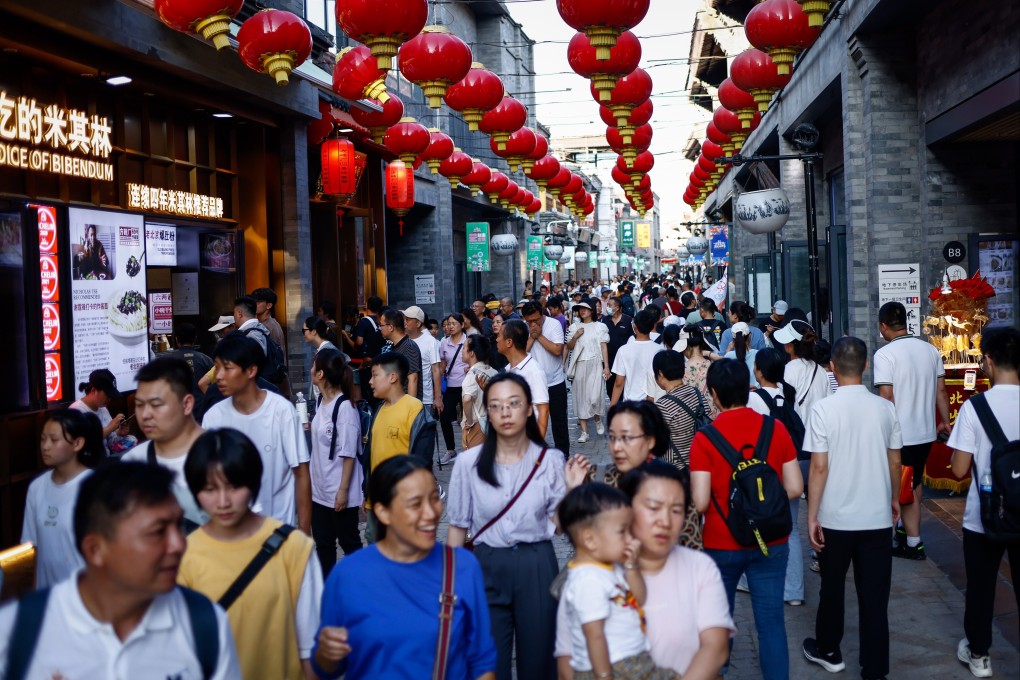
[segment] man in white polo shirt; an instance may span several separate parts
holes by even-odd
[[[81,486],[75,509],[75,542],[86,563],[82,570],[48,590],[34,592],[0,609],[0,655],[4,678],[209,678],[213,680],[241,679],[233,637],[225,611],[201,595],[177,587],[178,568],[187,544],[180,527],[183,514],[172,489],[173,473],[163,466],[136,462],[123,462],[96,470]]]
[[[521,375],[526,380],[532,393],[532,401],[538,426],[542,437],[546,435],[549,416],[549,395],[545,373],[531,354],[525,350],[530,336],[528,325],[520,319],[509,319],[504,324],[501,336],[498,340],[498,351],[506,357],[509,363],[507,370]],[[484,386],[480,385],[484,391]]]
[[[949,434],[949,401],[945,383],[945,370],[940,354],[930,343],[908,334],[905,306],[898,302],[888,302],[881,307],[879,313],[879,329],[882,336],[889,344],[876,351],[874,357],[874,382],[881,396],[895,404],[903,438],[902,465],[913,467],[914,502],[902,508],[903,534],[898,534],[893,556],[924,561],[926,557],[920,535],[920,510],[924,469],[931,446],[939,432]],[[941,420],[936,428],[936,409]]]
[[[819,555],[821,585],[814,637],[803,640],[803,656],[833,673],[844,669],[840,647],[843,635],[845,582],[848,569],[853,563],[859,608],[859,634],[861,673],[865,680],[883,678],[889,673],[889,645],[888,602],[891,588],[892,552],[888,533],[899,514],[900,450],[902,443],[895,407],[863,386],[862,376],[867,364],[867,347],[862,340],[844,336],[834,345],[830,365],[840,385],[835,394],[814,404],[811,410],[803,448],[811,453],[811,469],[809,483],[808,538]]]
[[[527,349],[544,372],[549,398],[549,416],[555,448],[561,450],[569,459],[569,451],[568,406],[566,380],[562,362],[562,356],[564,344],[564,329],[560,321],[552,317],[547,316],[533,303],[527,303],[521,307],[521,315],[528,325],[529,331]]]
[[[654,315],[648,310],[642,310],[635,315],[633,322],[634,337],[619,349],[613,362],[612,369],[615,379],[610,403],[611,407],[622,400],[645,400],[648,395],[646,391],[652,369],[652,358],[664,348],[649,338],[654,326]]]

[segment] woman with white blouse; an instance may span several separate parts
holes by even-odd
[[[531,393],[526,381],[517,374],[503,373],[490,380],[483,397],[489,418],[489,427],[484,444],[460,454],[452,474],[447,510],[450,522],[447,544],[458,548],[470,540],[484,575],[493,636],[497,649],[497,680],[511,680],[515,641],[516,645],[516,677],[532,680],[550,680],[557,675],[552,651],[555,634],[556,603],[549,589],[559,570],[551,541],[556,529],[552,519],[567,487],[579,485],[588,471],[587,460],[577,456],[564,466],[562,452],[549,449],[539,434],[538,425],[533,414]]]
[[[462,394],[463,418],[461,422],[463,448],[466,449],[479,445],[484,441],[488,421],[481,388],[479,387],[478,378],[483,377],[483,382],[492,377],[498,372],[491,367],[492,357],[495,352],[494,344],[482,334],[476,334],[468,337],[463,353],[470,368],[465,376],[462,386]]]
[[[602,422],[605,406],[604,394],[606,381],[610,375],[608,356],[609,331],[606,325],[595,318],[591,303],[585,299],[574,305],[573,309],[579,319],[567,328],[566,345],[569,355],[567,371],[572,377],[574,407],[581,433],[577,441],[583,443],[589,441],[588,420],[593,418],[597,434],[602,435],[605,430]]]
[[[461,402],[463,382],[468,369],[463,353],[466,337],[464,316],[453,312],[443,319],[443,329],[445,336],[440,343],[441,372],[445,379],[445,388],[443,392],[443,408],[440,418],[440,423],[447,451],[440,460],[440,465],[445,465],[453,461],[457,456],[452,425],[457,418],[457,413]]]

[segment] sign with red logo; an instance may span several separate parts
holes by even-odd
[[[56,208],[49,206],[37,206],[37,215],[40,253],[56,254],[58,245],[57,240],[57,227]]]
[[[52,402],[62,400],[62,374],[61,355],[58,353],[46,354],[44,358],[45,364],[45,376],[47,401]]]
[[[42,322],[43,330],[44,350],[48,352],[60,349],[60,319],[59,304],[53,303],[44,303],[42,306]]]
[[[45,302],[53,302],[59,300],[59,280],[57,256],[53,255],[43,254],[40,257],[40,268],[42,300]]]
[[[149,305],[149,332],[154,334],[161,333],[173,333],[173,316],[172,293],[169,291],[149,291],[148,301]]]

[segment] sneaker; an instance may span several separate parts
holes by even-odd
[[[737,583],[736,590],[739,592],[750,593],[749,588],[745,581],[742,580]]]
[[[786,600],[785,602],[788,606],[797,607],[805,605],[803,599],[792,599],[790,600]]]
[[[603,421],[596,421],[596,433],[599,435],[604,435],[605,431],[605,428],[602,422]]]
[[[441,457],[439,461],[440,465],[447,465],[454,461],[457,456],[458,455],[456,451],[449,451]]]
[[[810,571],[816,573],[820,573],[820,566],[819,562],[817,558],[813,558],[810,563],[809,568]]]
[[[968,640],[965,638],[959,641],[957,652],[957,656],[961,663],[969,667],[970,672],[976,677],[982,678],[991,677],[993,675],[989,656],[977,656],[972,654],[970,650]]]
[[[836,673],[845,670],[845,664],[842,659],[841,653],[837,650],[829,653],[823,653],[818,649],[816,640],[813,638],[805,638],[802,649],[805,658],[809,661],[817,664],[826,670],[832,673]]]
[[[892,555],[899,558],[919,561],[923,561],[927,559],[923,542],[919,543],[917,547],[910,547],[904,541],[893,548]]]
[[[907,536],[905,528],[902,526],[896,526],[894,533],[894,542],[893,544],[894,548],[900,545],[905,545]]]
[[[578,443],[585,443],[589,441],[589,434],[586,432],[582,432],[580,436],[578,437],[577,442]]]

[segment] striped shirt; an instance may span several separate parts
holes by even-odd
[[[688,385],[684,385],[677,388],[656,400],[655,404],[659,409],[670,431],[671,444],[664,459],[682,470],[689,466],[689,451],[695,432],[695,419],[674,400],[678,399],[689,407],[692,413],[697,413],[700,401],[701,406],[707,413],[708,409],[696,388]]]

